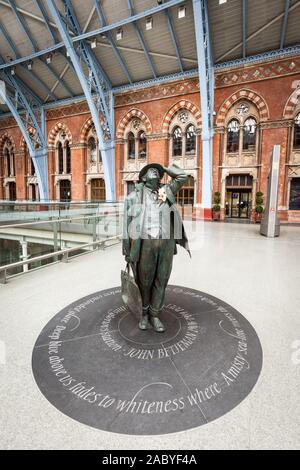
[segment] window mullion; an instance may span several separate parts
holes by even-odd
[[[239,127],[239,156],[241,156],[243,152],[244,135],[244,127],[245,126],[241,125]]]
[[[182,131],[182,159],[184,162],[186,155],[186,141],[187,135],[185,131]]]
[[[137,136],[135,136],[135,162],[138,159],[139,155],[139,137]]]

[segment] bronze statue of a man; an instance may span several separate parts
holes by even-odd
[[[171,273],[173,257],[177,252],[176,244],[182,245],[190,254],[186,233],[179,213],[176,207],[176,194],[186,181],[187,177],[186,173],[174,164],[167,168],[155,163],[147,164],[139,173],[139,183],[125,200],[124,215],[123,254],[132,267],[135,279],[141,294],[143,310],[139,325],[140,330],[152,328],[157,332],[164,332],[165,328],[160,318],[159,318],[164,306],[165,290]],[[171,182],[167,184],[160,184],[165,172],[171,177]]]

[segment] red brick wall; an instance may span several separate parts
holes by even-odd
[[[215,103],[216,124],[223,104],[231,97],[242,90],[253,92],[259,96],[264,104],[258,106],[266,106],[268,117],[264,113],[261,148],[261,165],[259,185],[260,190],[266,193],[270,157],[273,145],[280,144],[282,148],[281,154],[279,202],[279,206],[286,206],[286,175],[287,143],[289,120],[284,118],[284,110],[287,102],[295,87],[295,81],[300,80],[300,57],[295,57],[271,63],[262,64],[216,73]],[[117,96],[115,102],[115,123],[116,133],[120,128],[120,122],[127,113],[134,109],[142,111],[150,122],[152,135],[148,142],[148,161],[168,165],[169,142],[164,136],[165,130],[163,122],[170,109],[177,103],[183,100],[190,103],[198,111],[200,107],[199,85],[196,77],[173,83],[162,85]],[[82,200],[86,198],[85,179],[85,151],[82,147],[84,125],[90,116],[86,102],[82,102],[62,108],[47,111],[47,135],[59,125],[65,125],[72,137],[72,200]],[[16,165],[17,199],[26,199],[24,159],[21,149],[22,135],[11,117],[0,120],[0,141],[6,133],[13,141],[16,149]],[[115,165],[117,198],[123,199],[124,191],[121,172],[124,160],[124,145],[120,136],[118,136],[115,149]],[[216,131],[213,144],[213,191],[220,190],[220,149],[224,144],[224,136]],[[54,157],[53,149],[49,148],[49,186],[50,198],[54,198],[53,187]],[[201,181],[202,175],[201,140],[198,135],[198,195],[198,201],[201,201]],[[1,183],[0,198],[5,196]]]

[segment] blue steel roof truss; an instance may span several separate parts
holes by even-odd
[[[179,66],[182,73],[184,70],[182,59],[181,60],[179,45],[177,40],[176,35],[171,16],[168,10],[165,10],[165,15],[167,20],[168,26],[172,40],[176,53],[179,64]]]
[[[8,1],[15,16],[18,22],[24,33],[28,39],[33,49],[34,53],[38,51],[38,49],[37,45],[24,21],[22,14],[20,13],[16,7],[14,0],[8,0]],[[67,92],[68,93],[70,97],[74,96],[72,92],[64,80],[62,80],[56,72],[52,65],[48,64],[44,61],[43,63],[48,69],[54,77]],[[37,4],[40,6],[41,8],[41,4]],[[43,9],[44,13],[45,15],[45,11]]]
[[[248,0],[242,0],[242,13],[243,35],[243,58],[246,58],[247,52],[246,54],[247,40],[247,30],[248,10]]]
[[[189,0],[169,0],[147,10],[135,14],[132,1],[127,0],[130,13],[130,16],[112,24],[106,24],[103,11],[98,0],[94,0],[99,18],[102,26],[92,31],[82,32],[72,26],[74,36],[70,38],[73,44],[77,46],[77,50],[80,54],[81,60],[85,61],[82,43],[87,39],[95,37],[99,34],[105,33],[111,39],[111,31],[128,24],[132,24],[139,39],[154,78],[149,80],[138,82],[133,82],[128,69],[122,68],[128,80],[128,84],[112,88],[109,80],[98,60],[86,42],[84,47],[89,49],[89,55],[93,56],[93,63],[96,68],[98,77],[98,84],[89,78],[92,92],[97,94],[100,87],[104,93],[104,103],[108,111],[108,117],[110,116],[108,90],[115,92],[123,92],[143,86],[150,86],[161,83],[171,79],[178,79],[197,75],[197,70],[184,71],[182,60],[180,54],[180,48],[168,9],[186,2]],[[25,21],[14,0],[7,0],[19,24],[32,46],[33,53],[25,57],[21,57],[18,50],[4,26],[0,24],[0,31],[15,57],[0,63],[0,77],[6,80],[2,72],[5,68],[9,70],[14,66],[19,64],[32,80],[36,84],[47,92],[48,97],[53,101],[46,104],[46,108],[61,103],[68,103],[68,99],[59,100],[55,94],[34,71],[27,68],[26,64],[36,58],[44,56],[57,49],[76,75],[72,62],[65,54],[65,44],[60,42],[60,37],[51,27],[48,16],[41,0],[34,0],[41,13],[46,28],[47,28],[53,44],[44,50],[38,50],[37,46]],[[180,73],[176,73],[166,76],[158,77],[145,42],[136,22],[141,19],[161,12],[165,14],[180,68]],[[242,0],[242,59],[238,59],[215,64],[213,68],[217,70],[240,66],[265,60],[270,60],[300,53],[300,45],[284,48],[290,9],[292,9],[290,0],[285,0],[285,7],[280,37],[280,49],[253,56],[247,58],[247,0]],[[72,103],[73,93],[70,87],[55,70],[52,65],[43,61],[55,79],[56,83],[60,83],[68,93]],[[119,63],[126,66],[118,48],[111,43],[115,54],[119,56]],[[15,77],[19,78],[20,86],[22,82],[18,76],[18,68],[15,68]],[[76,100],[84,99],[84,96],[75,96]],[[72,3],[66,0],[71,7]],[[213,96],[212,91],[209,96]]]
[[[280,44],[280,49],[283,49],[284,47],[286,35],[287,28],[288,22],[289,12],[290,4],[290,0],[286,0],[285,3],[285,11],[282,26]]]
[[[135,32],[138,38],[143,50],[149,66],[151,70],[152,74],[154,78],[157,78],[157,76],[154,65],[149,53],[143,36],[137,23],[135,21],[132,23],[135,30]],[[135,15],[134,9],[133,7],[132,0],[128,0],[128,7],[130,11],[131,16]]]
[[[57,98],[54,93],[52,93],[50,89],[48,87],[32,70],[30,71],[22,64],[20,64],[20,67],[27,71],[30,75],[32,80],[39,86],[43,88],[51,97],[54,101],[58,99]],[[7,31],[4,26],[0,23],[0,31],[4,37],[8,44],[12,52],[15,56],[17,58],[19,57],[19,53],[17,48],[13,42]],[[5,63],[3,57],[1,62]]]
[[[112,37],[112,35],[110,31],[109,30],[106,34],[108,40],[122,69],[123,72],[127,79],[129,83],[132,83],[132,79],[129,72],[125,62],[119,50],[116,46]],[[100,4],[99,0],[94,0],[95,5],[98,16],[100,22],[102,27],[106,25],[106,22],[101,4]]]

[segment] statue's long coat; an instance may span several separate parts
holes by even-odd
[[[137,262],[139,258],[141,246],[141,233],[143,225],[143,220],[144,212],[143,201],[144,183],[139,183],[126,199],[124,204],[123,245],[122,247],[123,255],[129,257],[131,262]],[[181,245],[184,248],[190,253],[188,242],[184,226],[177,208],[175,194],[182,185],[182,180],[180,176],[186,181],[186,173],[181,173],[178,178],[176,178],[169,184],[160,185],[165,191],[168,203],[174,215],[174,236],[176,243],[175,242],[174,254],[177,254],[177,244]]]

